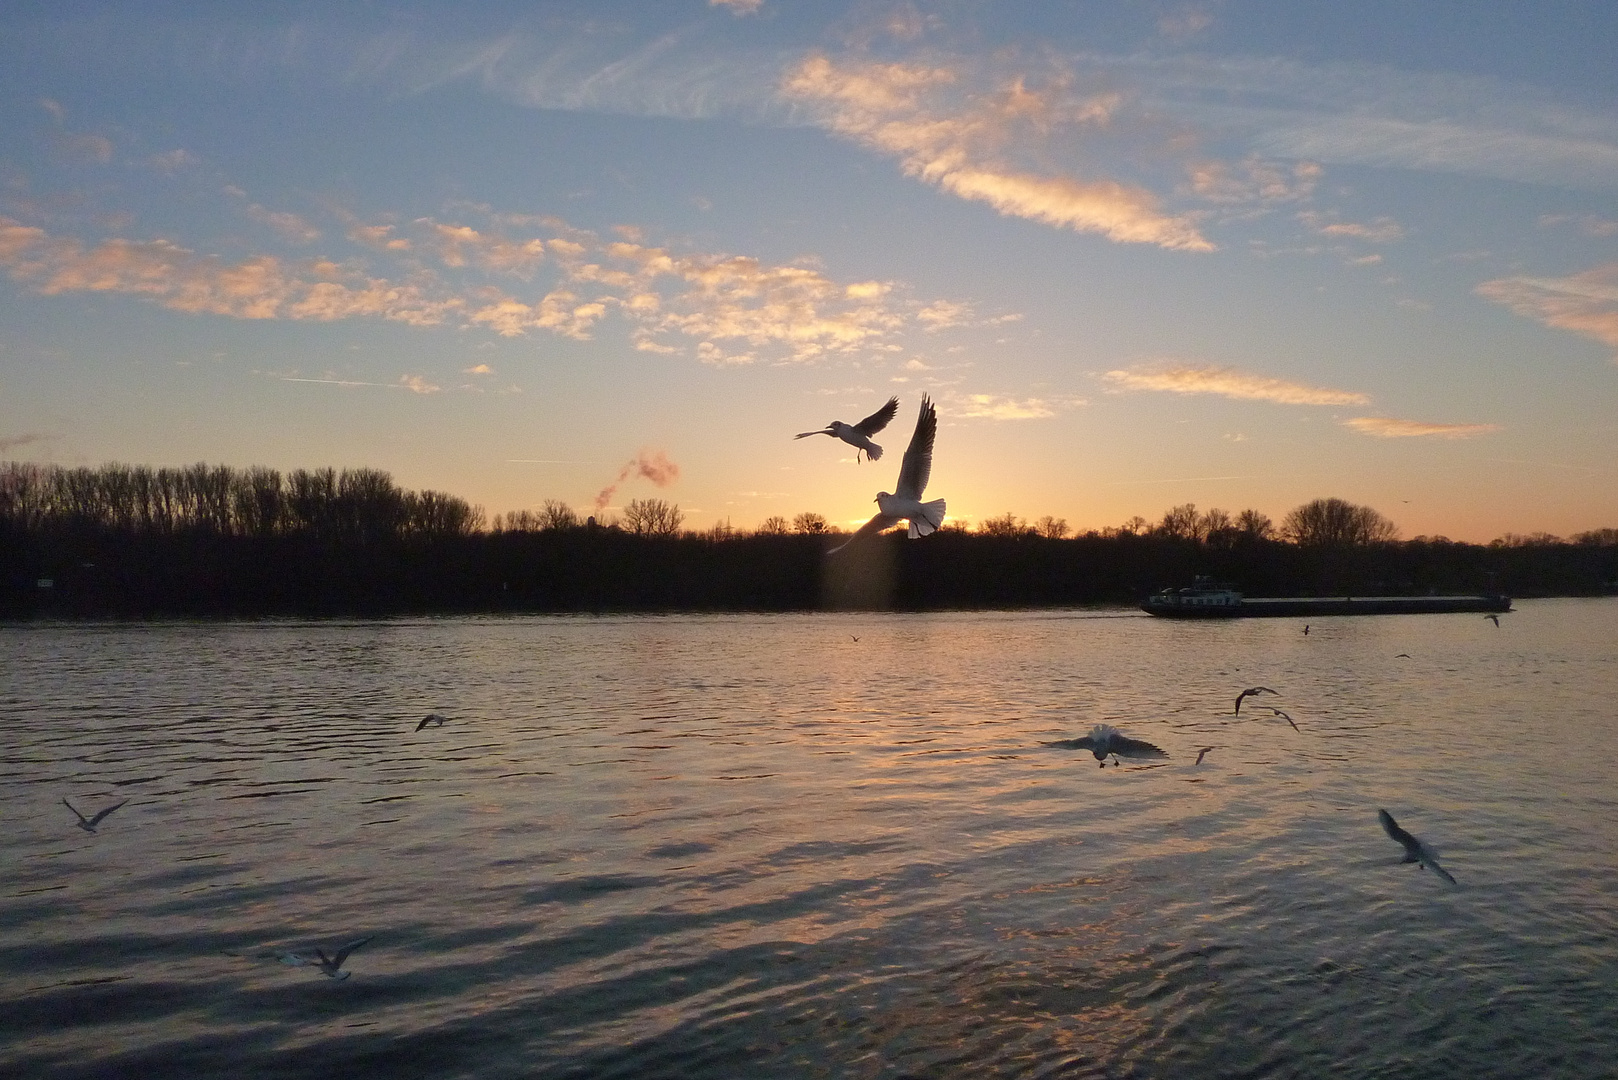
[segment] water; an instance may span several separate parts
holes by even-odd
[[[1526,601],[1497,628],[1477,615],[1317,619],[1184,624],[1112,612],[586,617],[248,624],[34,625],[0,629],[0,1075],[247,1077],[1435,1077],[1610,1076],[1618,1038],[1618,602]],[[1039,746],[1104,721],[1167,749],[1167,763],[1100,769],[1089,755]],[[1379,806],[1438,849],[1457,886],[1407,864],[1376,822]],[[371,935],[336,980],[274,959]],[[129,798],[92,836],[76,828],[63,796],[87,813]],[[1260,683],[1281,691],[1230,716],[1236,691]],[[448,715],[445,727],[412,730],[428,711]],[[1255,707],[1276,704],[1302,731]]]

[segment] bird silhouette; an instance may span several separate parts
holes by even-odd
[[[1243,690],[1236,699],[1235,704],[1234,714],[1239,715],[1242,702],[1245,698],[1262,693],[1267,693],[1279,696],[1277,692],[1272,689],[1262,686],[1257,686]]]
[[[351,973],[340,970],[342,965],[354,950],[368,943],[373,937],[368,937],[350,943],[342,947],[333,955],[328,957],[323,949],[317,948],[315,958],[309,962],[311,966],[316,966],[326,975],[339,980],[348,978]]]
[[[872,461],[879,460],[883,453],[882,447],[871,441],[870,437],[885,428],[897,412],[900,400],[894,396],[878,410],[857,423],[851,425],[838,420],[831,421],[825,429],[796,434],[793,438],[800,439],[818,434],[829,435],[855,447],[857,461],[861,452]]]
[[[441,727],[445,723],[447,718],[440,714],[429,714],[420,722],[415,730],[418,732],[429,726]]]
[[[127,803],[127,799],[112,806],[102,809],[91,818],[87,819],[64,797],[62,802],[74,813],[78,820],[76,825],[88,833],[93,833],[97,831],[96,826],[109,815]]]
[[[1405,848],[1405,855],[1401,863],[1416,863],[1433,871],[1451,884],[1457,884],[1456,879],[1439,865],[1436,854],[1420,840],[1399,826],[1392,816],[1384,809],[1379,809],[1378,817],[1387,835]]]
[[[1196,759],[1193,765],[1200,765],[1202,762],[1206,754],[1216,748],[1211,746],[1202,748],[1199,751]]]
[[[935,407],[924,394],[912,439],[904,455],[895,493],[881,491],[875,498],[880,511],[846,541],[827,552],[834,553],[865,537],[877,534],[902,520],[909,520],[908,535],[913,538],[930,534],[940,527],[945,516],[946,502],[941,498],[924,504],[920,500],[930,477],[937,420]]]
[[[1266,707],[1274,715],[1284,719],[1289,723],[1295,731],[1300,730],[1297,725],[1288,714],[1281,710],[1273,707]]]
[[[1075,739],[1044,742],[1042,745],[1065,749],[1079,749],[1090,750],[1095,758],[1105,767],[1109,756],[1115,759],[1119,757],[1159,758],[1168,756],[1165,751],[1151,743],[1126,737],[1114,727],[1104,724],[1098,724],[1093,727],[1089,735]]]
[[[1484,617],[1491,621],[1497,629],[1501,626],[1497,614],[1490,613]]]

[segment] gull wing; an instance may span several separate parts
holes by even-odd
[[[887,426],[896,414],[899,404],[898,396],[892,396],[885,405],[853,426],[856,431],[867,437],[879,432]]]
[[[1146,741],[1115,735],[1110,741],[1110,748],[1112,752],[1120,756],[1143,757],[1155,758],[1160,757],[1168,757],[1167,753],[1155,745]]]
[[[879,513],[863,525],[847,540],[833,548],[828,549],[827,554],[833,554],[865,538],[876,534],[899,523],[903,519],[890,515]]]
[[[91,823],[65,798],[61,801],[74,813],[82,825],[88,825]]]
[[[935,407],[924,394],[915,430],[904,456],[895,494],[902,498],[919,501],[930,477],[932,455],[937,423]]]
[[[331,959],[333,966],[340,967],[351,952],[373,940],[374,935],[351,942],[339,949]]]
[[[1095,743],[1090,736],[1073,739],[1041,742],[1041,745],[1065,749],[1086,750],[1095,750]]]
[[[833,433],[828,429],[824,429],[801,433],[794,436],[795,439],[800,439],[818,434],[823,434],[830,435]]]
[[[128,802],[127,799],[119,803],[101,810],[95,816],[89,820],[89,825],[93,827],[98,824],[105,818]]]

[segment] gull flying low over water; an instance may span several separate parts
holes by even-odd
[[[1089,735],[1081,738],[1046,742],[1041,745],[1067,749],[1077,749],[1090,750],[1103,769],[1106,765],[1108,757],[1164,758],[1168,756],[1165,751],[1151,743],[1126,737],[1117,729],[1105,724],[1098,724],[1093,727]]]
[[[420,722],[415,730],[418,732],[429,726],[441,727],[447,720],[443,715],[434,713],[435,714],[429,714]]]
[[[1456,879],[1440,866],[1435,853],[1421,841],[1399,826],[1392,816],[1384,809],[1379,809],[1379,820],[1387,835],[1405,848],[1405,855],[1401,863],[1416,863],[1433,871],[1451,884],[1456,884]]]
[[[1193,765],[1200,765],[1208,752],[1209,752],[1216,748],[1211,746],[1202,748],[1199,751],[1196,759]]]
[[[1272,689],[1261,686],[1256,686],[1242,691],[1236,699],[1234,713],[1239,715],[1242,702],[1245,698],[1262,693],[1267,693],[1279,696],[1277,692]]]
[[[881,491],[875,498],[880,512],[854,533],[850,539],[830,550],[828,554],[836,552],[865,537],[879,533],[902,520],[909,520],[908,535],[913,538],[930,534],[940,527],[945,516],[946,502],[942,498],[925,503],[919,502],[930,477],[937,422],[935,407],[924,394],[914,433],[903,458],[895,493]]]
[[[1272,707],[1265,707],[1274,715],[1286,720],[1292,728],[1296,731],[1300,730],[1297,725],[1287,713],[1279,709]]]
[[[334,955],[328,956],[322,948],[317,948],[313,957],[293,952],[281,954],[256,954],[261,956],[273,957],[286,966],[305,966],[316,967],[329,977],[340,980],[348,978],[352,972],[341,971],[342,965],[353,951],[371,941],[374,937],[368,937],[348,943],[336,951]]]
[[[885,428],[897,412],[899,401],[898,396],[894,396],[880,409],[853,425],[834,420],[825,429],[796,434],[793,438],[800,439],[818,434],[829,435],[855,447],[857,461],[861,451],[872,461],[879,460],[883,453],[882,447],[871,441],[870,437]]]
[[[97,831],[96,826],[109,815],[127,803],[127,799],[109,807],[103,809],[87,820],[67,799],[63,798],[63,803],[74,813],[78,820],[76,825],[88,833],[93,833]]]

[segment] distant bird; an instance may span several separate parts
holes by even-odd
[[[1310,632],[1310,628],[1307,623],[1302,630],[1303,636],[1308,636]]]
[[[332,956],[328,957],[322,949],[316,948],[316,958],[310,961],[310,966],[317,966],[325,975],[339,980],[348,978],[351,973],[339,969],[353,951],[369,942],[373,937],[368,937],[350,943],[342,947]]]
[[[932,454],[937,424],[936,409],[924,394],[913,437],[904,455],[895,493],[880,492],[876,497],[880,512],[854,533],[851,538],[827,552],[832,554],[867,536],[877,534],[902,520],[909,520],[908,535],[913,538],[930,534],[941,527],[947,505],[943,498],[923,504],[920,500],[930,477]]]
[[[855,447],[857,461],[861,451],[872,461],[879,460],[883,453],[882,447],[871,441],[870,437],[885,428],[896,414],[899,404],[898,396],[892,396],[884,406],[856,424],[851,425],[834,419],[825,429],[801,433],[793,437],[799,439],[818,434],[830,435]]]
[[[76,825],[88,833],[93,833],[97,831],[96,826],[109,815],[127,803],[127,799],[119,803],[101,810],[91,818],[87,819],[65,798],[61,801],[74,813],[78,820]]]
[[[1497,615],[1492,613],[1485,615],[1485,618],[1493,622],[1496,628],[1500,628],[1500,623]]]
[[[1402,653],[1396,654],[1394,658],[1411,658],[1410,654],[1406,653]]]
[[[1199,751],[1196,759],[1193,765],[1200,765],[1202,762],[1205,755],[1216,747],[1203,747]]]
[[[1041,745],[1067,749],[1089,749],[1104,769],[1107,757],[1127,757],[1156,758],[1167,757],[1167,753],[1152,743],[1126,737],[1116,729],[1107,724],[1098,724],[1093,727],[1089,735],[1081,738],[1046,742]]]
[[[1234,713],[1239,715],[1242,702],[1245,698],[1262,693],[1267,693],[1279,696],[1277,692],[1272,689],[1261,686],[1256,686],[1242,691],[1236,699]]]
[[[1456,880],[1438,864],[1436,854],[1421,841],[1400,827],[1390,814],[1384,809],[1379,809],[1379,819],[1387,835],[1405,848],[1405,855],[1401,863],[1416,863],[1432,870],[1441,877],[1452,884],[1456,884]]]
[[[1300,730],[1296,724],[1288,714],[1281,710],[1271,707],[1267,707],[1271,713],[1284,719],[1289,723],[1295,731]]]
[[[431,725],[437,727],[441,726],[445,723],[447,718],[440,714],[429,714],[420,722],[415,730],[418,732]]]
[[[859,637],[854,635],[850,635],[853,641],[857,643],[860,639]]]

